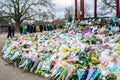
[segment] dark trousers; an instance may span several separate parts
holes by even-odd
[[[12,31],[12,37],[14,37],[14,31]]]
[[[11,31],[8,31],[8,33],[7,38],[11,37],[12,39]]]
[[[20,30],[20,31],[21,36],[23,31],[21,30]]]

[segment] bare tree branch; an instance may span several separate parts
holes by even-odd
[[[116,8],[116,0],[100,0],[103,2],[97,7],[99,7],[98,10],[99,10],[98,13],[99,16],[103,16],[109,14],[111,14]]]
[[[1,10],[0,11],[1,17],[9,17],[15,21],[16,23],[20,25],[22,21],[23,22],[25,20],[35,20],[36,16],[38,16],[37,19],[41,18],[39,17],[41,14],[41,17],[43,12],[51,11],[49,10],[50,8],[52,12],[52,6],[54,5],[51,0],[0,0],[0,6]]]

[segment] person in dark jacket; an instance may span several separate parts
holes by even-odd
[[[12,33],[12,37],[14,37],[15,32],[15,28],[13,24],[13,22],[11,27]]]
[[[19,28],[19,29],[21,36],[23,33],[23,29],[21,25]]]
[[[45,31],[47,31],[47,29],[45,25],[43,25],[44,32]]]
[[[48,27],[48,31],[51,31],[52,29],[52,25],[48,24],[47,29]]]
[[[8,37],[12,38],[12,33],[11,35],[12,32],[11,25],[9,25],[7,30],[8,32],[7,38],[10,38]]]
[[[41,25],[39,27],[41,33],[43,30],[43,25]]]
[[[33,27],[34,26],[30,25],[30,33],[33,33]]]
[[[54,30],[56,30],[56,25],[52,26],[54,27]]]
[[[36,33],[36,25],[33,24],[33,32]]]
[[[27,28],[27,32],[30,33],[30,25],[28,23]]]

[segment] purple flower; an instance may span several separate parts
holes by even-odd
[[[113,55],[113,58],[116,60],[118,57],[118,55]]]

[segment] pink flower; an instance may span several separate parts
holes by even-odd
[[[102,43],[103,48],[106,44],[104,43]]]
[[[72,59],[70,59],[70,63],[74,63],[74,60]]]
[[[113,76],[111,75],[113,74],[108,74],[109,77]]]

